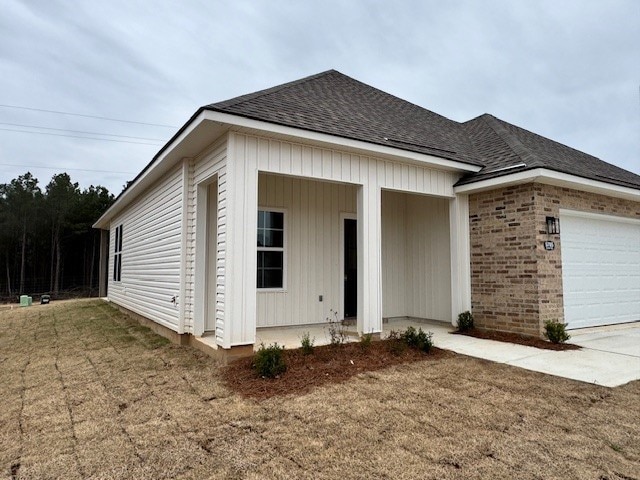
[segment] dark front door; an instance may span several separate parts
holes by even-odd
[[[344,222],[344,318],[352,318],[357,316],[357,221],[353,219],[345,219]]]

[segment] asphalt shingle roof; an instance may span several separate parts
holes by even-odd
[[[640,176],[554,141],[486,114],[464,123],[459,123],[358,81],[334,70],[325,72],[278,86],[202,107],[203,109],[221,112],[276,124],[308,130],[434,156],[483,167],[479,173],[468,174],[457,183],[466,184],[536,168],[543,168],[622,186],[640,189]]]
[[[616,185],[640,189],[640,176],[587,154],[497,118],[487,113],[463,124],[473,142],[480,159],[485,166],[481,171],[461,179],[457,184],[466,184],[517,172],[539,168],[543,168]]]
[[[363,83],[334,70],[325,72],[272,88],[202,107],[206,109],[337,136],[424,154],[428,154],[473,165],[482,165],[476,158],[472,143],[461,124]]]

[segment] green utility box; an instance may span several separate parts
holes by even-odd
[[[23,307],[29,306],[29,297],[26,295],[21,295],[20,298],[20,306]]]

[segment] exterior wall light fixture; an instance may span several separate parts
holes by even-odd
[[[546,219],[546,224],[547,234],[551,235],[552,234],[559,234],[560,232],[560,225],[559,218],[555,217],[547,216]]]

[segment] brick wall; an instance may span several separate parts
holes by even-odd
[[[546,216],[559,217],[559,208],[636,218],[640,218],[640,203],[548,185],[530,183],[474,194],[469,197],[472,292],[472,306],[476,324],[480,327],[540,336],[545,321],[551,319],[563,320],[563,299],[561,259],[561,234],[548,236],[546,232]],[[546,239],[555,241],[555,250],[547,251],[543,248]]]
[[[536,335],[538,334],[538,297],[536,277],[536,231],[534,223],[535,192],[531,183],[471,195],[469,199],[471,260],[472,308],[476,324],[480,327]]]

